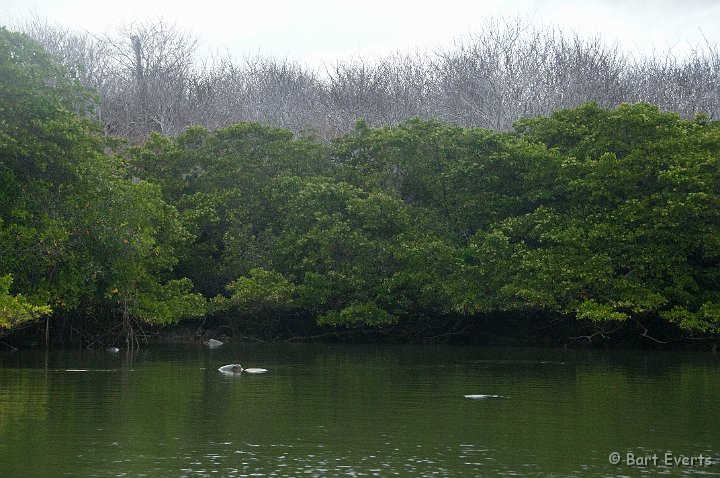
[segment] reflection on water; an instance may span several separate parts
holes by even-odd
[[[568,351],[533,349],[467,348],[410,346],[270,345],[227,345],[213,350],[199,346],[154,346],[132,354],[82,351],[0,353],[0,476],[479,476],[720,476],[720,361],[716,356],[684,353]],[[610,465],[607,457],[612,452],[712,456],[717,465],[704,467]],[[270,369],[266,375],[227,375],[216,371],[219,366],[232,363]]]

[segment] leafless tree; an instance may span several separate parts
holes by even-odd
[[[632,101],[646,101],[657,105],[664,110],[677,112],[686,117],[692,117],[701,112],[705,113],[716,120],[720,115],[720,53],[717,46],[708,43],[693,49],[688,57],[679,60],[671,51],[638,60],[629,74]]]
[[[225,126],[242,121],[256,121],[274,125],[296,131],[321,128],[323,124],[322,88],[315,73],[287,60],[281,61],[264,57],[248,57],[239,65],[230,58],[220,56],[207,63],[202,75],[193,80],[196,85],[195,89],[203,95],[197,95],[202,104],[193,109],[194,114],[192,118],[195,124],[204,124],[211,128]]]
[[[717,46],[709,43],[699,46],[687,56],[678,59],[670,51],[648,57],[623,53],[616,45],[607,45],[599,38],[588,38],[518,19],[489,21],[473,35],[456,41],[451,47],[429,53],[397,54],[373,61],[358,58],[326,67],[323,75],[293,62],[265,57],[247,57],[238,62],[227,55],[216,55],[200,61],[197,56],[198,39],[162,20],[132,23],[102,37],[71,31],[33,17],[14,26],[33,37],[59,58],[82,83],[96,90],[102,102],[95,113],[107,132],[141,142],[151,130],[173,135],[196,123],[212,129],[243,121],[259,121],[299,132],[311,130],[325,140],[349,132],[360,118],[375,126],[392,125],[411,117],[435,117],[452,124],[508,130],[519,117],[550,115],[553,111],[593,101],[604,107],[613,107],[622,102],[647,101],[690,118],[703,111],[712,118],[720,118],[720,53]]]
[[[625,64],[616,47],[605,47],[599,39],[585,40],[576,35],[568,36],[561,31],[550,28],[538,29],[520,20],[509,22],[490,22],[469,40],[457,41],[453,49],[436,53],[435,80],[436,91],[432,110],[445,121],[466,126],[481,126],[498,130],[507,130],[519,117],[547,115],[558,109],[573,107],[589,100],[608,106],[622,102],[625,95],[621,77]]]
[[[414,116],[425,117],[429,115],[428,104],[430,88],[428,66],[417,57],[397,54],[376,62],[368,62],[359,58],[351,62],[339,63],[326,69],[327,79],[325,86],[325,103],[331,127],[339,133],[346,132],[351,129],[357,120],[362,119],[374,126],[394,124]]]
[[[193,36],[162,20],[129,24],[120,28],[116,34],[105,36],[103,40],[109,51],[116,72],[114,89],[110,94],[114,103],[105,116],[106,120],[112,124],[117,133],[131,137],[142,136],[151,131],[158,131],[167,134],[178,134],[186,125],[187,107],[190,98],[198,40]]]

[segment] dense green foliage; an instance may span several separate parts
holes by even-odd
[[[482,317],[576,318],[585,330],[605,333],[612,324],[634,323],[641,335],[660,324],[678,334],[720,334],[720,125],[701,116],[691,122],[643,103],[607,110],[592,104],[517,123],[514,132],[502,133],[413,119],[394,127],[372,129],[360,121],[354,132],[328,144],[258,123],[244,123],[212,131],[196,126],[175,137],[154,134],[140,147],[103,139],[82,114],[93,100],[31,40],[4,30],[0,34],[0,283],[0,328],[50,313],[57,319],[81,316],[105,317],[108,330],[121,317],[125,334],[130,320],[161,324],[210,313],[239,327],[248,320],[287,324],[299,318],[336,326],[384,326],[399,323],[416,333],[447,330]]]
[[[12,325],[52,309],[56,317],[104,312],[156,323],[172,322],[186,316],[203,315],[205,300],[192,292],[192,284],[187,280],[172,277],[172,268],[177,261],[175,250],[191,237],[182,224],[176,210],[162,200],[160,187],[145,181],[124,179],[125,169],[121,161],[104,153],[105,144],[94,123],[84,120],[82,114],[92,103],[92,98],[71,79],[38,45],[21,35],[0,30],[0,275],[3,279],[0,295],[3,305],[1,326]]]
[[[613,112],[590,106],[559,113],[548,120],[524,120],[516,126],[528,139],[544,142],[562,155],[552,201],[514,225],[512,235],[532,227],[533,231],[523,235],[541,245],[531,252],[561,268],[556,277],[562,277],[563,268],[574,276],[568,282],[574,286],[560,302],[582,318],[622,320],[631,317],[659,316],[689,329],[720,333],[718,282],[720,270],[720,222],[719,183],[720,124],[707,122],[702,116],[693,121],[683,121],[673,114],[661,113],[649,104],[623,105]]]

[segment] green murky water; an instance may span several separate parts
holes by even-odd
[[[198,346],[152,346],[135,353],[21,351],[0,353],[0,476],[136,476],[161,477],[208,476],[564,476],[591,477],[650,476],[720,476],[720,358],[707,354],[404,346],[392,345],[236,345],[211,350]],[[216,369],[228,362],[270,369],[266,375],[225,376]],[[665,463],[667,452],[673,459],[694,458],[694,463]],[[610,453],[620,452],[621,464],[609,464]],[[468,394],[498,396],[468,399]]]

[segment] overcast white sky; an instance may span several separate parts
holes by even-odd
[[[336,0],[212,0],[185,2],[178,0],[133,0],[111,1],[85,0],[2,0],[0,24],[26,16],[31,12],[54,23],[98,33],[109,31],[118,25],[147,17],[161,18],[195,34],[206,49],[227,50],[237,57],[258,53],[288,58],[313,66],[354,56],[373,57],[399,51],[441,47],[478,29],[489,17],[521,17],[539,24],[549,24],[584,35],[600,34],[610,43],[617,41],[628,50],[646,52],[653,49],[665,51],[671,46],[679,54],[704,41],[703,35],[713,43],[720,43],[720,0],[593,0],[589,1],[533,0],[355,0],[351,2]]]

